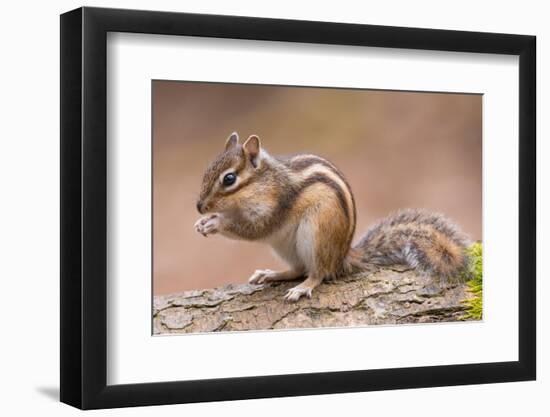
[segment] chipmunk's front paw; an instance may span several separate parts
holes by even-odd
[[[312,289],[303,287],[300,285],[296,286],[296,287],[289,289],[284,297],[285,301],[295,302],[299,300],[302,296],[306,296],[311,299],[312,293]]]
[[[210,234],[214,234],[218,232],[220,225],[220,216],[218,213],[214,213],[202,217],[196,222],[194,226],[196,231],[206,237]]]

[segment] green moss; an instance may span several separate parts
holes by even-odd
[[[476,242],[467,249],[468,256],[470,257],[470,264],[468,270],[464,272],[465,276],[462,277],[466,279],[469,290],[473,295],[473,297],[463,301],[467,308],[464,319],[482,320],[482,299],[483,301],[482,292],[482,246],[480,242]]]

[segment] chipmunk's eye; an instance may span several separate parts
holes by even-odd
[[[228,186],[230,186],[234,184],[237,178],[235,174],[233,173],[229,173],[225,175],[223,179],[223,185],[227,187]]]

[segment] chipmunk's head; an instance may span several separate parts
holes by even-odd
[[[263,156],[258,136],[252,134],[241,146],[238,135],[235,131],[227,138],[224,151],[209,165],[204,174],[200,195],[197,204],[197,210],[202,214],[210,212],[221,212],[230,210],[238,207],[241,200],[252,192],[253,179],[257,177],[261,169]],[[248,189],[246,194],[241,192],[244,188]]]

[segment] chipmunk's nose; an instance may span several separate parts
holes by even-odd
[[[200,214],[203,214],[203,203],[200,199],[199,201],[197,201],[196,205],[197,209]]]

